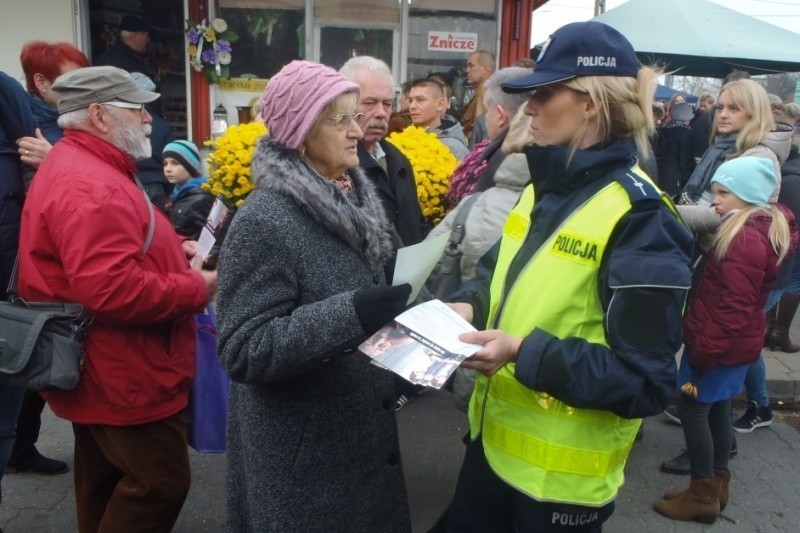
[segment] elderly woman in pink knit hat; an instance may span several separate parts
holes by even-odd
[[[360,343],[404,310],[410,286],[388,287],[384,268],[393,261],[396,243],[373,186],[358,168],[357,143],[362,136],[356,109],[359,87],[327,66],[307,61],[293,61],[271,79],[261,99],[261,114],[271,133],[260,140],[252,161],[252,176],[256,186],[234,218],[220,255],[218,306],[219,358],[232,381],[228,415],[227,527],[229,531],[293,531],[410,532],[410,521],[395,420],[392,376],[355,350]]]

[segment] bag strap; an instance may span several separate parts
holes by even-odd
[[[155,217],[153,205],[138,177],[134,175],[134,181],[142,193],[148,206],[149,216],[149,220],[148,233],[143,245],[143,250],[146,254],[154,238],[155,222]],[[18,296],[18,273],[19,253],[17,253],[15,259],[10,279],[7,288],[7,294],[13,296]]]
[[[465,225],[470,211],[475,202],[482,193],[477,193],[464,200],[456,215],[450,237],[448,241],[448,248],[457,248],[463,239],[465,234]]]

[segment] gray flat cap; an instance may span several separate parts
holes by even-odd
[[[58,98],[58,110],[60,114],[88,107],[91,103],[99,103],[116,100],[139,104],[149,103],[160,97],[160,93],[142,90],[134,79],[125,71],[116,67],[108,66],[98,66],[81,68],[64,74],[58,77],[53,84],[52,89]]]

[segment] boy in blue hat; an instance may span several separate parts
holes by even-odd
[[[194,240],[198,238],[214,202],[214,196],[202,189],[201,185],[206,181],[207,177],[202,175],[202,167],[199,151],[195,144],[187,140],[177,140],[166,145],[162,154],[164,173],[167,180],[174,185],[171,204],[167,210],[167,214],[177,233]]]

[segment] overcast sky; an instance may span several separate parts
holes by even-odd
[[[594,0],[550,0],[547,4],[533,12],[531,46],[545,40],[554,31],[561,26],[570,22],[589,20],[594,16]],[[729,8],[760,19],[771,24],[782,27],[788,30],[800,33],[800,0],[709,0]],[[628,0],[606,0],[606,12],[626,2]],[[662,1],[666,24],[668,18],[670,1]]]

